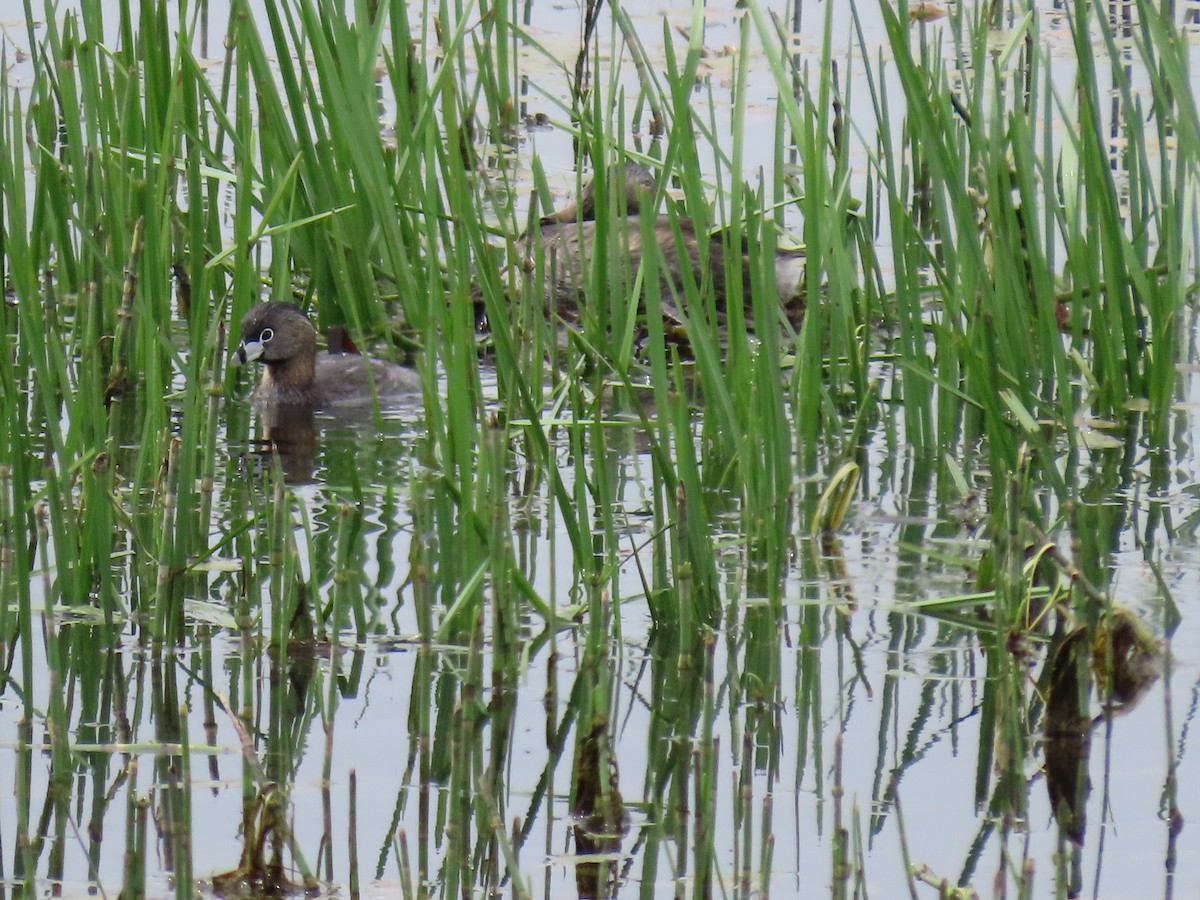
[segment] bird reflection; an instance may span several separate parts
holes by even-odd
[[[316,450],[316,428],[313,410],[285,407],[263,409],[259,415],[263,428],[263,437],[257,444],[256,452],[266,465],[272,465],[274,458],[278,458],[286,483],[295,485],[311,483],[314,479],[314,465]]]

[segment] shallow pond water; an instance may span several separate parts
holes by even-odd
[[[863,863],[854,889],[882,896],[902,894],[906,859],[985,891],[1002,866],[1032,866],[1036,896],[1050,891],[1061,842],[1041,774],[1027,770],[1028,814],[1004,839],[978,790],[982,711],[989,667],[976,631],[912,612],[911,602],[958,594],[970,588],[961,566],[939,562],[973,539],[915,479],[911,459],[882,464],[854,504],[830,570],[795,564],[785,576],[783,621],[758,604],[736,535],[720,555],[727,609],[721,630],[689,648],[654,630],[632,555],[621,576],[620,630],[603,659],[611,680],[611,757],[629,819],[600,883],[645,897],[693,892],[697,830],[711,829],[711,893],[743,885],[779,896],[823,895],[835,885],[840,841]],[[171,894],[169,849],[173,845],[163,783],[180,759],[155,748],[173,732],[169,709],[182,704],[192,751],[185,829],[195,875],[203,881],[235,867],[245,848],[241,827],[246,766],[232,719],[208,698],[250,696],[254,716],[247,725],[266,761],[280,753],[291,830],[315,871],[345,885],[350,776],[356,776],[358,865],[367,896],[395,896],[399,832],[415,872],[423,841],[434,884],[459,865],[477,878],[494,861],[495,846],[472,836],[469,864],[453,857],[454,798],[447,773],[423,782],[418,749],[425,740],[432,765],[466,741],[481,791],[490,782],[503,832],[515,832],[525,887],[537,896],[575,896],[581,891],[571,801],[578,726],[572,726],[573,689],[588,682],[580,631],[567,620],[550,636],[535,617],[523,618],[516,662],[497,661],[489,648],[436,647],[426,657],[413,595],[411,482],[430,477],[412,458],[422,432],[416,411],[387,416],[381,429],[318,419],[312,483],[295,487],[295,520],[307,519],[320,560],[303,559],[326,603],[334,590],[328,569],[347,500],[354,504],[352,554],[369,612],[361,641],[346,631],[336,654],[328,647],[281,668],[262,651],[262,621],[246,628],[206,626],[202,609],[194,617],[195,637],[176,658],[155,656],[128,635],[118,646],[97,646],[114,678],[101,706],[125,707],[127,733],[104,723],[92,733],[79,713],[80,770],[71,792],[80,827],[99,834],[96,875],[107,890],[119,882],[127,793],[147,798],[158,824],[151,829],[149,894]],[[1198,772],[1187,738],[1197,702],[1200,639],[1185,603],[1167,674],[1130,713],[1096,726],[1091,749],[1087,833],[1077,860],[1087,892],[1106,897],[1168,895],[1163,789],[1172,766],[1185,814]],[[1114,594],[1154,624],[1161,607],[1140,548],[1151,537],[1139,528],[1158,499],[1137,498],[1134,488],[1108,502],[1123,507],[1130,522],[1113,535]],[[543,495],[535,495],[513,524],[528,578],[543,597],[575,604],[571,574],[548,568],[565,541]],[[1168,501],[1181,524],[1157,555],[1164,579],[1182,602],[1200,586],[1195,499],[1182,493]],[[613,453],[631,548],[644,540],[648,460],[633,447]],[[271,504],[269,480],[242,446],[229,446],[228,473],[251,472],[250,503]],[[195,599],[224,612],[237,609],[237,559]],[[23,756],[16,746],[19,706],[6,702],[0,712],[7,750],[0,757],[0,777],[11,782]],[[88,864],[77,838],[65,834],[64,890],[70,895],[86,891]],[[1200,865],[1186,838],[1177,845],[1175,892],[1184,896],[1200,876]],[[46,756],[29,759],[34,799],[46,791]],[[63,640],[85,644],[101,629],[62,622]],[[1195,482],[1194,460],[1178,460],[1180,488]],[[465,703],[480,705],[472,730],[462,724]],[[413,718],[419,705],[434,717],[426,734]],[[809,553],[809,540],[795,522],[796,555]],[[1032,678],[1045,662],[1037,647],[1028,658]],[[13,805],[0,823],[11,834]]]

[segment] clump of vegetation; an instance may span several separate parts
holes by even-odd
[[[985,659],[975,802],[1005,841],[1030,810],[1029,776],[1045,720],[1090,722],[1085,683],[1131,699],[1151,683],[1178,612],[1148,550],[1162,602],[1154,637],[1117,605],[1114,548],[1132,528],[1146,548],[1171,527],[1160,504],[1141,520],[1129,485],[1169,495],[1185,321],[1195,284],[1200,125],[1180,22],[1142,2],[1134,24],[1115,25],[1096,5],[1077,2],[1058,20],[1009,4],[878,8],[883,54],[852,3],[853,41],[840,47],[829,3],[813,50],[800,50],[788,26],[753,0],[730,19],[728,48],[712,52],[701,7],[654,52],[627,8],[591,5],[570,66],[516,5],[285,2],[235,3],[217,33],[206,2],[80,3],[8,31],[0,74],[1,325],[10,357],[0,376],[0,649],[19,716],[13,879],[63,879],[67,828],[85,808],[75,782],[89,764],[95,836],[116,796],[125,800],[127,892],[146,892],[149,807],[178,897],[192,893],[197,747],[187,713],[203,709],[209,759],[217,758],[216,709],[229,708],[238,724],[245,856],[218,884],[281,892],[341,878],[328,819],[311,869],[285,817],[314,724],[324,739],[321,774],[328,811],[337,708],[363,686],[366,646],[414,654],[396,821],[419,807],[416,861],[395,828],[379,854],[410,892],[529,891],[520,856],[538,816],[553,816],[556,766],[573,745],[572,808],[597,853],[618,855],[636,817],[645,885],[669,868],[707,896],[729,866],[719,847],[722,746],[737,759],[736,870],[744,894],[769,877],[775,845],[769,797],[753,798],[757,772],[776,790],[784,744],[798,745],[795,777],[826,787],[821,643],[837,642],[840,705],[869,676],[852,617],[879,598],[851,574],[870,550],[843,547],[862,509],[891,504],[901,518],[896,580],[918,586],[925,570],[973,572],[977,591],[904,605],[896,646],[953,622],[939,642]],[[291,301],[384,357],[414,360],[423,390],[415,422],[374,407],[349,438],[321,419],[267,423],[239,402],[247,381],[226,365],[228,326],[264,299]],[[546,308],[565,265],[535,225],[554,206],[546,164],[529,136],[549,122],[579,179],[649,164],[658,179],[639,217],[605,176],[594,181],[588,248],[571,274],[571,321]],[[547,669],[544,771],[519,814],[508,789],[517,694],[535,663]],[[632,706],[651,708],[641,798],[620,753],[626,607],[652,620]],[[844,892],[867,866],[857,822],[843,822],[840,742],[830,880]],[[870,827],[881,828],[913,751],[888,780],[882,726]],[[1085,833],[1073,782],[1051,801],[1072,842]],[[34,723],[43,728],[49,763],[43,815],[35,815]],[[776,263],[803,246],[803,285],[781,298]],[[607,892],[628,877],[633,853],[580,877]],[[751,60],[770,71],[770,125],[752,91]],[[1052,712],[1027,673],[1040,657]],[[912,732],[921,734],[935,700],[923,694]],[[153,777],[138,782],[140,754],[152,755]],[[98,879],[99,838],[82,877]],[[894,716],[892,663],[881,696]]]

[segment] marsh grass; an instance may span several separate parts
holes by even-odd
[[[840,546],[872,438],[912,455],[912,496],[987,493],[984,538],[994,582],[985,591],[891,613],[870,834],[879,834],[903,772],[924,758],[915,741],[895,748],[885,731],[902,716],[896,662],[930,630],[957,641],[932,612],[972,625],[986,664],[974,800],[1003,821],[1029,813],[1028,771],[1043,713],[1017,648],[1035,640],[1046,592],[1088,627],[1110,612],[1108,546],[1128,515],[1103,501],[1127,484],[1131,456],[1150,447],[1155,487],[1166,490],[1183,305],[1195,282],[1196,181],[1200,136],[1184,41],[1158,11],[1139,3],[1137,28],[1118,34],[1100,5],[1074,4],[1067,20],[1076,67],[1069,85],[1054,76],[1039,17],[997,6],[1014,26],[1002,48],[980,9],[960,3],[943,29],[910,22],[906,6],[880,8],[889,54],[874,57],[859,25],[856,53],[842,69],[829,3],[817,54],[789,56],[781,21],[755,0],[737,20],[731,109],[718,109],[705,59],[702,10],[656,64],[625,9],[615,9],[608,44],[587,47],[588,79],[555,107],[574,136],[580,182],[598,172],[596,240],[586,267],[583,316],[565,335],[544,297],[561,264],[534,240],[528,267],[517,239],[550,204],[546,172],[533,160],[538,202],[517,222],[517,114],[528,57],[552,58],[511,5],[375,3],[263,2],[261,20],[235,2],[217,76],[197,54],[206,3],[122,5],[107,36],[99,2],[84,0],[73,14],[50,7],[39,30],[27,2],[32,75],[18,86],[0,65],[0,180],[7,301],[0,312],[12,364],[0,368],[0,644],[20,696],[13,878],[62,877],[80,745],[154,739],[153,778],[138,783],[139,754],[93,752],[94,822],[112,800],[110,764],[124,784],[125,891],[147,892],[151,806],[177,896],[193,894],[196,762],[187,705],[200,695],[210,722],[221,708],[212,635],[226,629],[239,644],[225,664],[242,757],[244,861],[293,865],[305,884],[341,878],[328,828],[312,865],[282,816],[317,727],[327,810],[339,707],[364,687],[365,647],[385,638],[411,638],[415,657],[395,822],[419,820],[420,833],[382,842],[377,878],[394,862],[407,892],[534,891],[521,854],[539,817],[553,817],[561,773],[616,828],[637,785],[618,782],[627,639],[622,616],[634,567],[652,622],[643,671],[650,717],[637,837],[600,883],[615,887],[640,859],[645,891],[666,871],[704,897],[722,884],[724,761],[735,758],[735,871],[745,894],[769,878],[775,845],[771,795],[752,796],[758,771],[775,784],[785,743],[795,742],[796,780],[837,798],[829,863],[837,893],[850,893],[869,867],[856,804],[843,802],[840,733],[827,771],[828,635],[836,636],[839,686],[867,681],[849,622],[857,603]],[[226,398],[244,386],[224,365],[227,325],[263,297],[294,300],[395,358],[415,352],[423,379],[424,429],[401,464],[372,480],[330,455],[323,494],[304,493],[272,458],[251,478],[259,424]],[[643,200],[675,228],[721,233],[729,294],[722,324],[709,260],[663,290],[661,253],[630,257],[623,193],[603,177],[631,158],[654,162],[662,188]],[[532,797],[511,794],[519,688],[544,664],[546,751]],[[772,171],[747,174],[747,87],[757,54],[779,90]],[[807,314],[797,333],[780,321],[773,261],[790,228],[805,246]],[[50,778],[43,818],[34,813],[34,722],[48,730]],[[905,570],[932,565],[923,527],[907,527],[898,561]],[[796,633],[793,723],[783,721],[785,625]],[[95,661],[127,638],[145,652],[131,672]],[[1090,443],[1081,416],[1118,423],[1117,447]],[[878,134],[856,133],[843,111],[868,102]],[[644,145],[626,129],[647,112],[664,139]],[[939,699],[927,689],[909,725],[922,735]],[[686,361],[663,322],[676,309],[689,341]],[[631,499],[630,459],[649,467],[643,500]],[[411,521],[406,560],[393,558],[402,510]],[[1071,590],[1034,584],[1043,559]],[[475,328],[480,308],[491,326],[484,364]],[[1125,75],[1132,51],[1153,103]],[[1117,104],[1107,104],[1099,66],[1115,74]],[[641,216],[642,241],[655,248],[654,216]],[[637,87],[617,75],[631,61]]]

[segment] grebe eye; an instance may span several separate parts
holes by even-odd
[[[273,329],[269,327],[263,329],[259,336],[259,342],[263,344],[269,343],[273,337]]]

